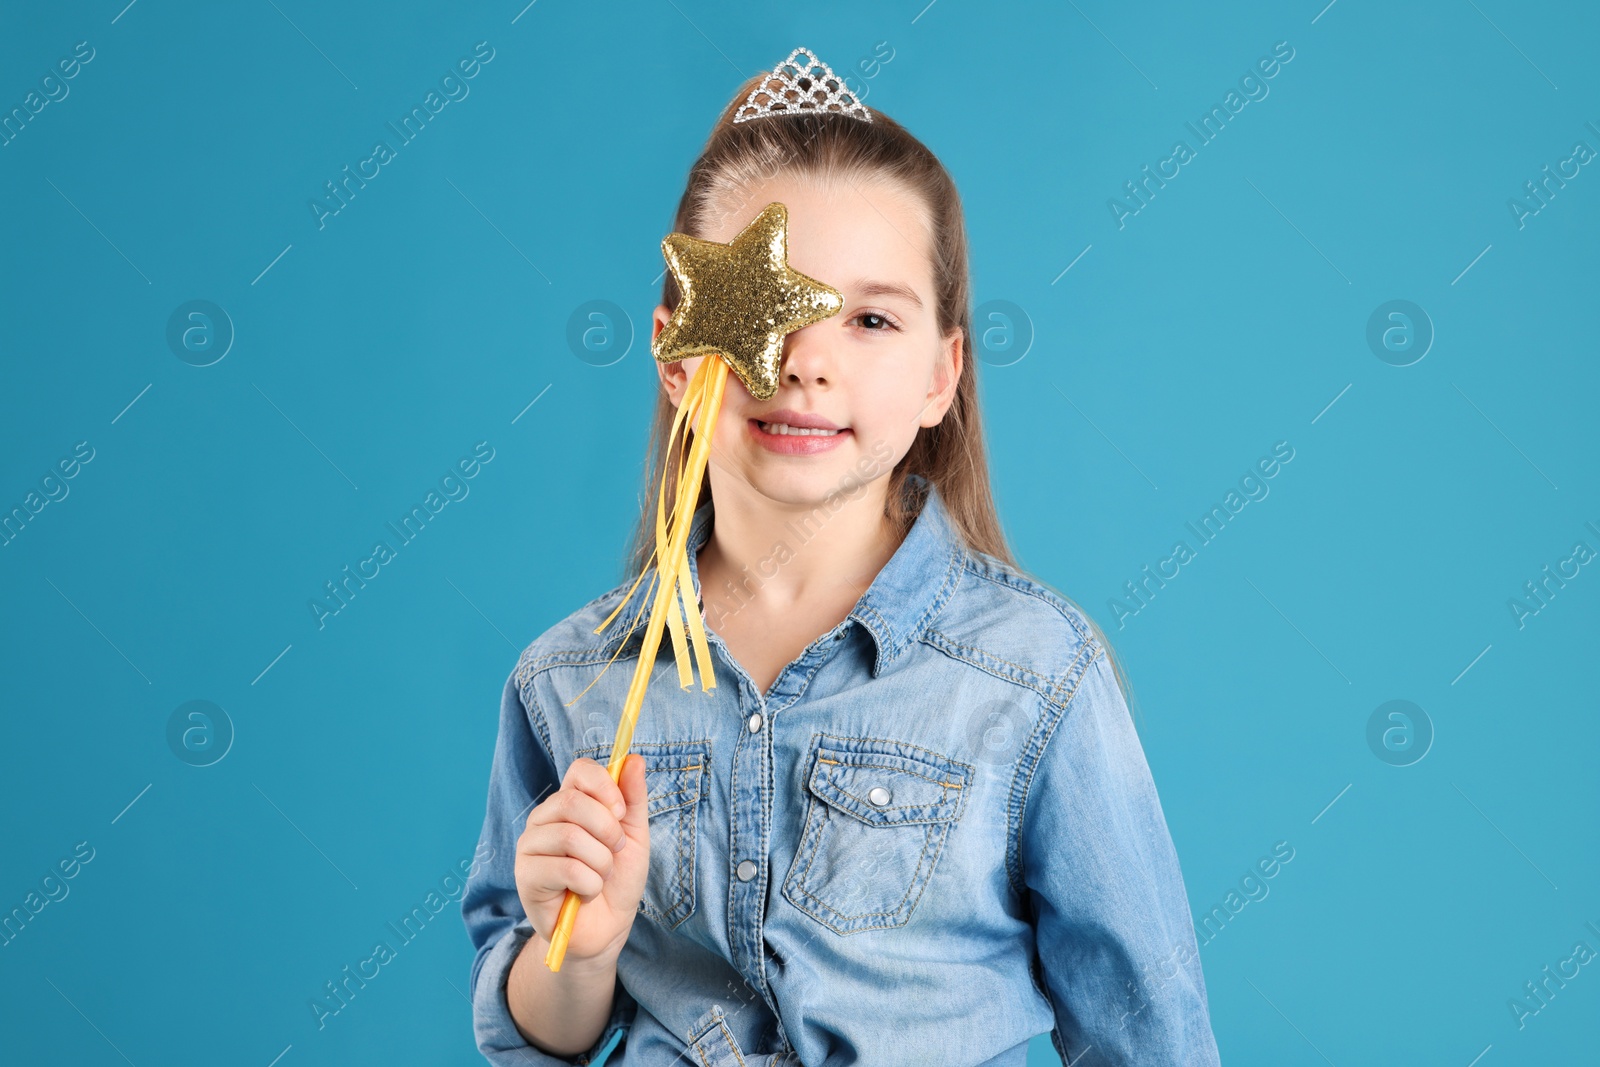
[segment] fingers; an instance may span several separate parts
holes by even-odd
[[[539,862],[530,864],[529,872],[535,888],[547,892],[557,892],[569,888],[581,896],[590,896],[601,891],[614,866],[614,852],[582,827],[569,821],[529,826],[519,841],[519,853]]]
[[[620,818],[625,814],[626,801],[617,783],[613,782],[606,767],[587,756],[573,761],[569,766],[563,780],[563,788],[577,788],[589,794]]]
[[[611,851],[620,851],[628,839],[617,816],[588,793],[564,787],[528,814],[528,825],[522,830],[525,834],[545,825],[575,824]]]
[[[628,837],[611,804],[624,806],[622,793],[603,766],[585,757],[570,765],[561,789],[532,810],[518,844],[518,853],[544,861],[536,865],[539,888],[548,891],[570,888],[581,896],[599,892],[603,881],[613,870],[615,853],[626,846]],[[642,785],[633,782],[633,788],[642,792]]]

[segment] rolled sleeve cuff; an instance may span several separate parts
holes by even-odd
[[[525,918],[509,930],[486,954],[478,974],[473,1001],[474,1029],[479,1049],[495,1067],[518,1065],[526,1067],[597,1067],[605,1061],[631,1025],[638,1005],[617,980],[611,1014],[596,1043],[585,1052],[569,1059],[536,1049],[523,1038],[511,1015],[507,999],[506,984],[513,962],[534,932]]]

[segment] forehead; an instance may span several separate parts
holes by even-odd
[[[735,201],[714,205],[703,239],[728,243],[768,204],[780,201],[788,211],[788,264],[794,269],[838,288],[858,278],[906,282],[923,293],[925,301],[931,294],[931,265],[927,227],[918,198],[898,183],[879,179],[787,177],[760,182],[743,190]]]

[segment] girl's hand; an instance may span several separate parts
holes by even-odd
[[[564,961],[615,961],[626,942],[646,884],[650,849],[647,792],[643,758],[635,752],[626,756],[618,784],[613,782],[605,766],[587,757],[574,760],[564,775],[562,787],[531,810],[516,850],[515,879],[520,899],[534,929],[549,944],[567,889],[573,890],[581,900]],[[627,807],[620,819],[615,812]]]

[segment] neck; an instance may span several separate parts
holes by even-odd
[[[884,514],[888,478],[870,482],[854,500],[845,497],[798,503],[776,502],[745,485],[733,490],[713,484],[715,518],[712,530],[696,561],[708,620],[715,630],[715,621],[733,611],[752,610],[759,614],[782,612],[804,603],[845,605],[836,613],[842,618],[862,595],[901,543]]]

